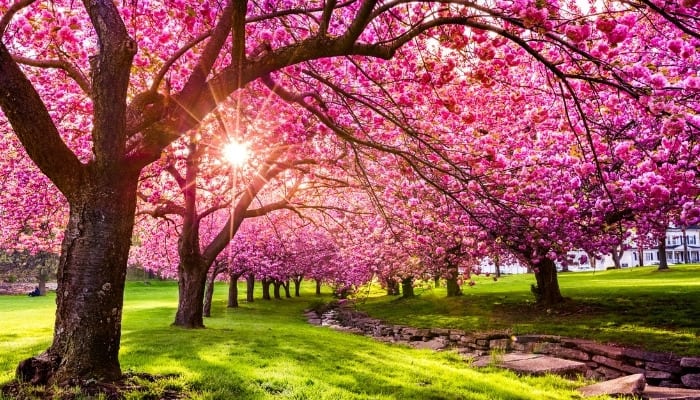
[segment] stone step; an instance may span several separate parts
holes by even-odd
[[[679,388],[656,387],[647,385],[645,389],[641,395],[642,399],[657,400],[700,400],[700,390]]]
[[[602,395],[615,396],[636,396],[644,400],[700,400],[700,390],[677,388],[659,387],[647,385],[643,374],[636,374],[598,383],[577,389],[585,397],[598,396]]]
[[[538,354],[514,353],[508,353],[503,355],[493,356],[482,356],[473,361],[473,366],[481,366],[494,365],[503,368],[508,369],[521,374],[534,375],[554,374],[564,376],[574,376],[578,374],[583,374],[587,371],[585,363],[574,361]]]

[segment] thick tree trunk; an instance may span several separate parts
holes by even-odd
[[[122,377],[118,357],[120,340],[124,285],[135,210],[137,175],[129,177],[112,176],[102,180],[103,184],[95,184],[99,179],[93,179],[91,187],[83,187],[81,193],[69,201],[70,207],[70,216],[65,233],[57,275],[58,285],[56,296],[57,307],[52,345],[41,355],[22,361],[16,370],[18,379],[35,384],[65,384],[74,379],[94,379],[100,381],[113,381]]]
[[[497,254],[494,258],[495,277],[500,279],[501,275],[500,262],[500,258]]]
[[[204,292],[208,269],[209,265],[199,256],[194,256],[190,259],[186,258],[181,255],[178,270],[178,279],[179,293],[178,308],[173,325],[189,329],[204,328],[203,319],[203,314]]]
[[[246,277],[246,301],[250,303],[250,302],[254,302],[254,296],[255,278],[253,274],[248,274]]]
[[[272,282],[273,281],[267,278],[263,278],[261,281],[262,288],[263,294],[263,299],[266,300],[271,300],[270,291],[270,286]]]
[[[290,291],[290,280],[286,280],[282,285],[284,289],[286,298],[290,298],[292,297]]]
[[[659,240],[658,248],[659,256],[659,265],[658,269],[659,271],[668,270],[670,269],[668,265],[666,251],[666,240],[665,235],[660,239]]]
[[[228,305],[226,306],[229,308],[235,308],[239,307],[238,298],[238,279],[240,278],[240,274],[231,274],[229,277]]]
[[[681,238],[683,245],[683,252],[682,259],[684,264],[688,264],[690,262],[689,258],[688,243],[688,238],[687,234],[686,229],[684,226],[682,229],[682,238]]]
[[[303,276],[298,276],[293,279],[294,283],[294,289],[295,297],[300,297],[300,286],[303,279]]]
[[[434,279],[434,285],[436,288],[440,286],[440,277],[439,275],[435,275],[433,279]]]
[[[405,298],[410,298],[415,297],[415,295],[413,285],[413,277],[410,277],[402,279],[401,283],[402,289],[402,297]]]
[[[206,285],[206,289],[203,308],[203,317],[211,317],[211,309],[215,284],[217,276],[223,271],[220,269],[214,269],[211,273],[207,279]]]
[[[462,295],[462,290],[458,282],[458,275],[459,273],[457,267],[450,267],[448,273],[446,280],[447,294],[448,297],[453,297]]]
[[[274,298],[277,299],[281,299],[280,288],[282,286],[282,282],[277,280],[276,279],[273,283],[274,287],[274,292],[273,290]]]
[[[545,258],[533,266],[537,283],[537,286],[533,286],[533,293],[535,294],[538,304],[549,305],[553,305],[561,303],[564,300],[561,294],[558,282],[556,266],[553,260]]]
[[[315,294],[316,296],[320,296],[321,294],[321,289],[322,283],[320,279],[315,279]]]

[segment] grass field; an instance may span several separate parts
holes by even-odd
[[[225,285],[217,287],[212,318],[206,319],[207,330],[184,330],[170,326],[176,309],[177,285],[171,282],[154,282],[148,285],[138,282],[129,282],[125,296],[121,358],[122,370],[174,376],[154,383],[144,383],[148,388],[129,394],[128,399],[157,399],[167,390],[183,391],[191,399],[566,399],[577,398],[574,389],[584,383],[567,381],[557,377],[521,378],[511,373],[493,369],[473,369],[454,352],[439,353],[380,343],[368,338],[308,325],[303,319],[302,310],[318,299],[310,293],[313,285],[307,282],[302,298],[244,303],[240,309],[225,309]],[[40,352],[51,343],[54,295],[44,297],[0,296],[0,385],[9,382],[19,361]],[[454,315],[447,315],[440,323],[459,319]],[[380,308],[381,301],[373,304]],[[425,293],[421,300],[429,298]]]
[[[534,306],[530,286],[534,281],[533,275],[518,275],[506,276],[495,282],[491,277],[476,277],[477,284],[472,287],[464,287],[464,297],[446,298],[445,288],[427,289],[416,288],[417,297],[413,299],[379,296],[380,292],[376,285],[368,290],[369,296],[359,295],[359,308],[378,318],[394,323],[423,327],[439,327],[460,328],[469,331],[507,331],[513,334],[539,333],[575,337],[642,347],[651,350],[672,351],[682,355],[700,355],[700,265],[674,265],[669,272],[658,272],[654,266],[619,270],[559,274],[562,295],[571,299],[561,307],[546,309]]]

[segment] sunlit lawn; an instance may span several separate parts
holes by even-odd
[[[126,371],[144,372],[161,375],[177,374],[172,378],[149,385],[148,393],[133,393],[130,398],[155,399],[166,389],[184,390],[190,398],[201,399],[521,399],[575,399],[574,388],[583,384],[554,377],[520,378],[509,372],[473,369],[454,352],[439,353],[380,343],[368,338],[307,325],[301,311],[318,299],[309,292],[314,285],[307,283],[302,298],[267,301],[259,300],[235,310],[225,308],[225,285],[218,286],[212,317],[206,320],[207,329],[189,331],[169,326],[175,313],[177,286],[171,282],[155,282],[150,285],[135,282],[129,284],[126,292],[121,355],[122,368]],[[37,354],[50,344],[54,309],[54,295],[42,298],[30,298],[26,296],[0,296],[0,386],[12,379],[15,366],[21,359]]]
[[[540,333],[591,339],[643,347],[651,350],[672,351],[684,355],[700,355],[700,265],[673,265],[670,272],[658,272],[655,267],[632,268],[620,270],[570,273],[560,274],[561,293],[572,300],[563,306],[547,309],[534,306],[530,286],[534,281],[533,275],[510,275],[495,282],[492,277],[476,277],[476,286],[464,288],[465,295],[457,298],[446,298],[444,288],[430,289],[416,288],[417,298],[405,300],[381,295],[376,285],[368,291],[371,295],[359,297],[360,308],[379,318],[396,323],[425,327],[441,327],[460,328],[469,331],[505,330],[515,334]]]

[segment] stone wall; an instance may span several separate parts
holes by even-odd
[[[310,323],[326,326],[372,337],[383,341],[407,344],[416,347],[436,350],[453,349],[462,354],[475,357],[487,355],[493,352],[519,352],[545,354],[560,358],[583,362],[587,367],[586,376],[595,379],[613,379],[621,376],[640,373],[644,374],[648,383],[655,386],[659,386],[700,389],[700,357],[683,357],[668,353],[654,352],[611,345],[604,345],[591,341],[547,335],[522,335],[514,336],[503,333],[470,334],[461,330],[433,328],[427,329],[388,324],[353,309],[349,302],[322,312],[308,311],[306,315]]]

